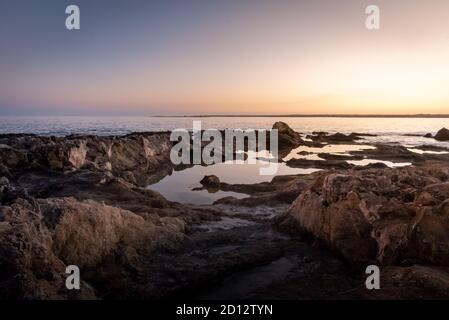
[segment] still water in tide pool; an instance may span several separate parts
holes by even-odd
[[[253,159],[257,164],[252,164],[241,162],[236,164],[230,163],[224,163],[207,166],[202,166],[198,165],[179,171],[174,171],[171,175],[164,178],[156,184],[148,186],[149,189],[156,191],[160,193],[169,200],[183,203],[187,203],[203,205],[210,204],[219,199],[230,196],[241,199],[249,196],[241,193],[217,190],[213,192],[204,189],[198,190],[202,186],[199,182],[205,175],[215,175],[223,182],[231,184],[251,184],[271,181],[275,175],[286,175],[309,174],[320,170],[311,168],[306,169],[300,168],[292,168],[288,166],[283,162],[278,163],[277,170],[273,175],[260,175],[260,168],[266,168],[268,164],[266,160],[258,160],[263,158],[267,159],[272,156],[266,152],[258,153],[248,152],[248,159]],[[330,153],[344,155],[351,151],[356,151],[376,148],[368,145],[327,145],[322,148],[314,148],[302,146],[291,151],[283,160],[287,161],[291,159],[304,157],[315,160],[326,161],[318,157],[317,153]],[[390,167],[399,167],[411,165],[411,163],[396,163],[385,161],[370,159],[365,159],[358,161],[347,161],[355,165],[364,166],[373,163],[383,163]],[[303,156],[300,153],[305,151],[311,154]]]
[[[256,164],[240,163],[235,164],[227,163],[222,163],[209,166],[202,166],[198,165],[179,171],[175,171],[170,175],[155,184],[148,186],[149,189],[156,191],[160,193],[169,200],[182,203],[188,203],[200,205],[210,204],[219,199],[230,196],[241,199],[249,196],[242,193],[223,191],[210,192],[206,190],[193,190],[201,187],[200,180],[207,175],[215,175],[223,182],[231,184],[251,184],[271,181],[275,175],[309,174],[319,170],[317,169],[305,169],[291,168],[283,163],[279,163],[277,173],[273,175],[260,175],[260,169],[268,166],[267,161],[258,160]]]

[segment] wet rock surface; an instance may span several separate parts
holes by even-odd
[[[322,160],[292,159],[287,164],[304,168],[312,167],[324,170],[305,175],[276,176],[271,181],[252,184],[231,184],[223,182],[216,176],[208,176],[202,181],[203,187],[248,194],[247,199],[223,198],[211,205],[197,206],[172,202],[145,187],[176,170],[187,169],[172,166],[169,157],[171,146],[168,133],[141,133],[118,137],[72,136],[61,138],[26,135],[0,135],[0,299],[150,299],[186,297],[213,299],[253,298],[258,299],[341,299],[448,298],[449,243],[448,238],[449,164],[447,154],[418,154],[400,146],[377,144],[375,148],[339,154],[319,153]],[[298,146],[321,148],[328,144],[357,144],[365,135],[359,133],[347,135],[318,132],[311,135],[308,142],[282,122],[274,125],[279,131],[280,154],[284,156]],[[382,266],[383,291],[367,292],[363,267],[372,263]],[[82,282],[80,292],[65,289],[65,267],[73,264],[80,267]],[[351,164],[346,161],[368,159],[410,162],[413,166],[392,169],[377,163],[367,167]]]
[[[322,142],[331,143],[342,143],[355,142],[358,140],[362,139],[360,134],[352,133],[348,135],[340,133],[330,134],[323,132],[318,132],[312,135],[308,135],[307,138],[310,139],[315,142],[324,143]]]
[[[390,144],[381,144],[377,143],[372,145],[374,148],[370,149],[352,150],[342,154],[336,153],[330,153],[320,152],[316,153],[319,159],[295,158],[286,160],[288,166],[296,168],[301,168],[336,169],[349,169],[358,167],[369,166],[376,168],[383,168],[387,167],[382,161],[392,162],[392,164],[399,163],[420,166],[426,162],[431,160],[438,161],[449,161],[449,150],[443,147],[433,146],[423,146],[417,147],[422,153],[415,152],[409,148],[400,145]],[[361,165],[351,163],[351,161],[361,161]],[[317,148],[324,148],[326,145],[322,145]],[[356,146],[361,144],[352,144]]]

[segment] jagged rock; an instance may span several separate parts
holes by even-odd
[[[86,145],[86,141],[79,139],[74,140],[59,141],[51,141],[48,143],[42,143],[35,145],[31,151],[35,156],[35,158],[40,159],[42,163],[50,169],[55,170],[64,170],[79,169],[85,162],[85,157],[87,152]]]
[[[449,130],[445,128],[442,128],[442,129],[438,131],[434,138],[439,141],[449,141]]]
[[[296,132],[292,129],[284,122],[277,122],[273,125],[273,129],[278,129],[278,141],[279,157],[282,158],[286,156],[292,149],[297,147],[300,145],[305,144],[299,133]]]
[[[125,177],[129,177],[132,183],[146,184],[149,175],[161,171],[162,167],[171,168],[170,155],[171,144],[168,133],[139,133],[120,137],[72,136],[63,138],[51,137],[4,135],[0,137],[0,159],[5,168],[0,171],[13,170],[19,167],[24,168],[37,168],[46,170],[67,171],[88,168],[93,171],[110,171]]]
[[[280,121],[279,121],[275,123],[272,128],[278,130],[278,134],[283,134],[288,135],[292,137],[295,137],[297,133],[285,123]]]
[[[334,173],[322,175],[296,199],[290,208],[288,217],[293,219],[302,229],[322,240],[354,264],[364,264],[374,262],[389,264],[406,261],[410,263],[424,263],[440,265],[449,265],[449,188],[449,184],[439,179],[446,174],[447,168],[439,164],[430,164],[424,168],[378,169],[351,171],[344,174]]]
[[[80,202],[72,198],[50,198],[30,202],[19,199],[12,205],[0,207],[0,264],[2,272],[0,274],[0,298],[10,297],[30,299],[49,299],[66,298],[89,299],[96,298],[96,292],[88,285],[90,272],[94,271],[100,278],[103,270],[109,270],[108,259],[114,258],[114,267],[121,263],[123,270],[130,267],[142,254],[149,254],[158,247],[170,247],[183,237],[184,225],[180,219],[166,217],[155,223],[131,212],[109,206],[89,200]],[[65,288],[65,269],[66,265],[77,265],[82,271],[84,282],[80,291],[70,291]]]
[[[27,158],[25,153],[12,147],[8,145],[2,144],[0,144],[0,163],[1,165],[6,167],[6,170],[11,169],[16,169],[17,167],[25,165],[27,161]]]
[[[54,230],[53,239],[54,243],[53,247],[56,255],[68,263],[77,265],[81,267],[93,267],[97,265],[108,255],[121,246],[126,248],[125,255],[136,255],[139,250],[150,250],[162,242],[171,237],[166,230],[146,221],[140,216],[128,211],[87,200],[80,203],[72,198],[63,198],[61,199],[51,199],[39,201],[43,215],[50,228]],[[183,232],[183,225],[178,224],[180,228],[170,228],[174,238]],[[127,256],[129,260],[135,256]]]
[[[76,298],[89,299],[95,298],[95,293],[87,286],[82,285],[82,290],[68,291],[65,287],[65,264],[53,254],[51,234],[42,222],[42,216],[36,212],[35,204],[21,200],[10,206],[0,208],[0,264],[1,268],[0,295],[1,299],[43,299]]]

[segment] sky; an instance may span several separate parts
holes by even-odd
[[[0,0],[0,115],[188,115],[211,114],[386,114],[449,113],[449,1],[445,0],[237,0],[24,0]],[[81,29],[69,31],[65,27],[65,7],[71,4],[79,5],[81,13]],[[372,3],[380,7],[381,30],[368,30],[365,26],[365,8]]]

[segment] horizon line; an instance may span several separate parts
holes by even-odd
[[[214,114],[170,115],[157,115],[119,114],[106,115],[96,114],[91,115],[87,114],[72,114],[38,115],[34,114],[28,115],[0,114],[0,117],[75,117],[139,117],[162,118],[214,118],[212,117],[221,118],[234,118],[238,117],[247,118],[253,117],[268,118],[280,118],[284,117],[297,118],[371,118],[449,118],[449,114],[426,114],[421,114]]]
[[[162,118],[188,118],[195,117],[199,118],[220,117],[271,117],[276,118],[286,117],[311,118],[315,117],[318,118],[331,117],[338,118],[336,117],[345,118],[449,118],[449,114],[287,114],[283,115],[277,114],[263,114],[259,115],[255,114],[246,114],[242,115],[234,114],[228,114],[230,115],[222,114],[211,115],[203,114],[197,115],[154,115],[149,117]]]

